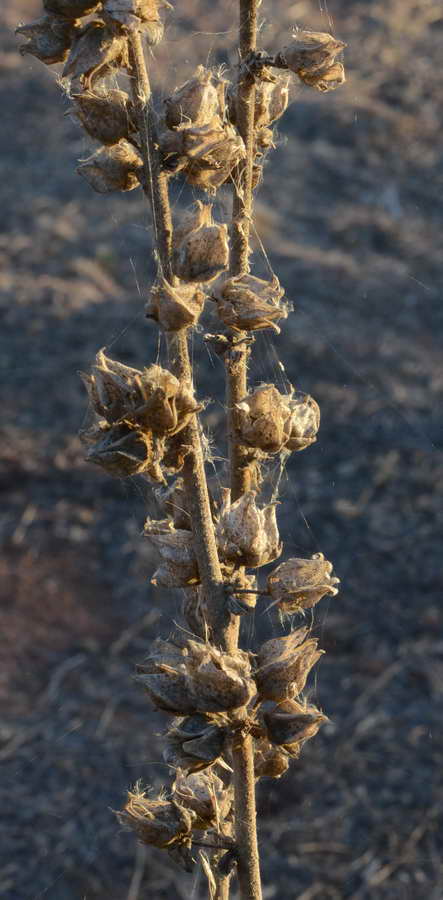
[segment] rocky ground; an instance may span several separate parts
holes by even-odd
[[[439,136],[443,114],[440,64],[443,18],[432,0],[405,0],[315,3],[266,0],[262,8],[262,45],[279,48],[294,24],[331,31],[347,41],[348,84],[327,97],[296,86],[258,196],[257,232],[296,309],[278,339],[260,335],[251,374],[255,383],[280,377],[276,359],[283,360],[288,378],[319,401],[323,418],[318,444],[292,459],[283,487],[280,520],[288,556],[324,551],[342,580],[340,595],[317,608],[314,628],[325,651],[311,695],[332,719],[282,781],[261,782],[258,795],[265,898],[284,900],[441,900],[443,654],[441,597],[441,543],[443,482],[441,330],[443,160]],[[140,536],[144,516],[156,512],[147,482],[120,483],[85,465],[78,433],[88,408],[77,371],[87,369],[100,346],[136,367],[165,354],[142,312],[153,269],[149,220],[140,191],[102,199],[75,175],[75,163],[91,151],[59,91],[55,72],[17,54],[14,26],[38,12],[35,0],[6,0],[1,13],[0,87],[2,119],[0,257],[2,408],[0,456],[1,522],[1,764],[2,854],[0,894],[13,900],[176,900],[205,895],[203,882],[176,869],[160,851],[136,851],[132,836],[119,830],[112,813],[136,779],[158,786],[169,777],[160,752],[164,716],[152,712],[130,677],[153,635],[165,636],[180,613],[180,600],[150,588],[153,561]],[[159,97],[184,80],[198,62],[235,65],[235,3],[177,2],[163,49],[155,53]],[[206,424],[215,444],[223,432],[222,365],[202,348],[199,333],[194,346],[201,397],[219,384],[221,401],[206,408]],[[244,645],[252,647],[253,626],[260,637],[281,633],[280,623],[258,608],[253,622],[245,622]],[[255,265],[264,272],[268,263],[257,240]],[[174,206],[193,200],[175,184]],[[228,194],[217,203],[217,216],[228,214]]]

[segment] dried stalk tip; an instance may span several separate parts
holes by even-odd
[[[269,454],[278,453],[285,448],[291,451],[304,449],[315,441],[320,422],[320,408],[312,397],[302,392],[292,392],[286,395],[282,394],[272,385],[263,384],[254,390],[238,404],[239,416],[239,425],[242,438],[246,444]]]
[[[76,31],[76,26],[74,22],[58,19],[50,15],[45,15],[31,23],[20,26],[14,32],[27,40],[26,44],[21,45],[20,50],[21,55],[29,54],[34,56],[45,64],[50,65],[65,61]]]
[[[199,65],[191,79],[186,82],[164,101],[166,106],[165,120],[168,128],[181,130],[186,128],[206,126],[217,116],[224,119],[225,101],[224,97],[226,82],[220,78],[211,70]]]
[[[281,301],[284,291],[275,275],[270,282],[251,275],[245,274],[226,279],[214,290],[214,298],[217,302],[218,315],[225,325],[234,329],[243,331],[260,330],[270,327],[279,334],[280,329],[275,322],[287,317],[289,306]]]
[[[268,739],[274,744],[283,748],[291,757],[298,757],[303,744],[308,740],[316,735],[321,725],[328,720],[316,707],[300,704],[293,700],[287,700],[278,704],[272,711],[263,713]]]
[[[341,63],[336,63],[336,58],[346,45],[343,41],[338,40],[327,33],[299,31],[293,35],[293,43],[283,49],[276,59],[277,64],[281,64],[297,74],[300,79],[307,84],[321,91],[327,91],[335,88],[345,81],[344,69]]]
[[[191,810],[182,808],[176,803],[162,799],[150,799],[136,787],[133,791],[128,792],[128,798],[124,809],[116,814],[120,824],[133,829],[141,842],[163,848],[190,841],[192,828],[195,815]]]
[[[96,81],[105,77],[113,70],[128,65],[128,51],[127,40],[124,36],[116,35],[114,31],[98,21],[93,21],[86,25],[76,36],[62,74],[64,78],[71,78],[75,85],[77,93],[80,85],[90,91]]]
[[[77,173],[83,177],[96,192],[104,194],[119,191],[129,191],[139,187],[143,169],[143,162],[141,157],[132,145],[125,140],[121,141],[110,148],[100,150],[88,160],[77,167]]]
[[[104,145],[114,145],[136,130],[132,115],[131,104],[129,97],[125,92],[118,89],[113,89],[101,92],[85,91],[73,97],[75,113],[88,134],[95,140]],[[141,164],[137,154],[137,167]]]
[[[166,736],[166,745],[163,756],[167,764],[191,772],[196,772],[210,767],[215,764],[222,754],[225,746],[227,732],[227,728],[216,724],[209,718],[200,714],[195,715],[181,720],[176,720]]]
[[[184,282],[211,282],[227,268],[229,258],[228,235],[227,225],[214,223],[212,216],[212,205],[205,205],[198,200],[193,210],[185,215],[174,231],[173,269],[176,275]]]
[[[160,275],[151,289],[150,296],[145,308],[145,314],[147,318],[151,318],[158,322],[166,332],[178,331],[194,326],[198,321],[204,307],[205,295],[195,284],[185,284],[171,285]]]
[[[323,651],[317,651],[317,639],[305,639],[308,629],[302,628],[288,636],[266,642],[259,651],[258,658],[258,668],[255,675],[258,693],[262,699],[280,701],[298,696],[304,689],[309,672],[321,656]]]
[[[276,504],[270,504],[261,509],[256,504],[256,491],[248,491],[232,504],[230,498],[230,491],[226,489],[217,529],[217,539],[220,555],[224,561],[231,562],[253,568],[268,564],[279,556],[282,549],[276,519]]]
[[[232,789],[226,788],[221,779],[212,772],[203,772],[188,774],[179,770],[173,784],[173,798],[180,807],[190,810],[195,816],[192,828],[198,830],[206,830],[212,827],[221,825],[229,813],[232,803]]]
[[[335,596],[338,592],[336,585],[341,581],[331,575],[333,567],[331,563],[325,559],[322,553],[316,553],[309,559],[292,558],[280,564],[269,576],[267,581],[268,591],[273,601],[272,605],[277,605],[282,612],[290,614],[314,607],[325,595]]]

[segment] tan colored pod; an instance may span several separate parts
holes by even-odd
[[[214,765],[221,756],[225,746],[227,734],[227,728],[219,725],[207,717],[201,714],[196,714],[189,717],[175,721],[166,736],[166,744],[163,755],[166,764],[191,772],[199,771]]]
[[[255,673],[255,679],[259,695],[266,700],[280,701],[297,696],[303,691],[309,673],[322,654],[322,651],[317,651],[317,639],[300,640],[300,634],[294,640],[291,634],[286,638],[281,638],[281,654],[262,663],[259,656],[259,667]],[[300,629],[302,633],[306,633],[305,629]],[[262,654],[262,659],[266,654]]]
[[[306,84],[313,87],[322,92],[327,92],[335,89],[343,84],[346,80],[344,66],[340,63],[336,63],[326,68],[313,73],[309,72],[299,76]]]
[[[71,78],[76,86],[81,83],[85,88],[90,90],[96,81],[105,77],[113,70],[127,65],[128,59],[127,39],[122,35],[116,35],[114,31],[99,21],[94,21],[87,24],[82,30],[77,33],[61,76]]]
[[[199,65],[191,79],[186,82],[165,100],[166,110],[165,118],[167,127],[171,129],[181,129],[204,126],[211,122],[217,114],[223,119],[224,111],[224,98],[225,82],[216,76],[212,70]]]
[[[333,567],[331,563],[325,559],[322,553],[316,553],[310,559],[292,558],[280,564],[268,577],[267,584],[269,593],[273,601],[273,605],[277,605],[281,611],[289,614],[314,607],[325,595],[335,596],[338,592],[338,588],[334,585],[339,584],[339,579],[331,575]]]
[[[140,186],[143,168],[143,162],[141,157],[132,145],[127,140],[121,140],[116,145],[99,151],[77,167],[77,173],[83,177],[96,192],[104,194],[119,191],[130,191]]]
[[[270,282],[247,274],[232,277],[221,282],[214,293],[214,298],[217,302],[218,315],[224,324],[236,330],[259,330],[271,328],[278,333],[280,330],[276,322],[288,316],[288,305],[281,302],[284,291],[275,275]]]
[[[58,63],[66,60],[70,46],[73,42],[77,29],[75,24],[71,21],[58,19],[51,15],[45,15],[30,23],[20,26],[14,32],[26,39],[27,43],[20,46],[21,55],[31,54],[47,65]]]
[[[170,285],[163,277],[159,276],[151,289],[150,298],[145,308],[146,318],[152,318],[160,324],[166,332],[176,331],[194,326],[198,321],[204,307],[205,295],[197,285],[189,284]]]
[[[292,756],[298,756],[301,748],[306,741],[315,736],[321,726],[328,719],[314,706],[304,705],[292,700],[286,700],[276,705],[272,711],[264,713],[263,718],[265,723],[268,739],[274,744],[282,747]]]
[[[230,492],[226,490],[217,528],[217,539],[220,555],[224,561],[230,561],[253,568],[267,564],[279,556],[282,548],[279,537],[276,519],[276,504],[270,504],[261,509],[257,507],[255,491],[248,491],[232,504],[230,500]]]
[[[286,449],[293,451],[300,451],[306,448],[316,441],[316,437],[320,424],[320,409],[313,397],[300,391],[295,391],[288,399],[287,403],[289,414],[286,424],[286,432],[288,436],[286,443]]]
[[[226,225],[215,223],[212,218],[212,206],[197,201],[193,211],[185,216],[182,222],[174,230],[173,268],[176,275],[184,282],[206,283],[212,281],[226,269],[229,261],[228,230]]]
[[[126,804],[123,810],[117,813],[117,818],[121,824],[134,830],[140,842],[164,848],[183,843],[187,839],[191,840],[191,830],[195,817],[191,810],[182,808],[174,802],[159,798],[155,799],[148,798],[144,792],[135,789],[133,792],[129,792]]]
[[[279,748],[273,745],[264,737],[254,743],[254,769],[256,778],[267,777],[279,778],[287,772],[289,765],[289,759],[287,754]]]
[[[276,453],[282,451],[287,439],[285,428],[287,417],[286,398],[272,385],[261,385],[249,394],[237,407],[239,411],[239,426],[242,439],[250,446],[260,449],[267,453]]]
[[[144,22],[155,23],[161,25],[159,17],[159,0],[103,0],[103,16],[105,20],[127,28],[138,27]],[[161,27],[161,31],[160,40],[164,29]]]
[[[89,447],[86,456],[87,460],[104,468],[108,473],[120,478],[142,474],[146,474],[156,482],[165,482],[160,466],[163,453],[163,448],[161,442],[156,441],[149,433],[143,432],[124,424],[111,426],[103,421],[88,431],[81,433],[81,438]]]
[[[322,91],[333,89],[345,80],[342,63],[336,64],[336,57],[345,49],[346,44],[327,33],[317,32],[311,32],[299,30],[293,36],[293,42],[278,54],[277,61],[296,73],[302,81]],[[332,70],[330,77],[327,73]]]
[[[179,769],[174,780],[172,798],[182,807],[192,811],[195,815],[192,829],[203,830],[213,827],[220,827],[223,823],[230,810],[232,803],[232,788],[226,787],[220,778],[212,772],[201,772],[187,774]]]
[[[130,133],[136,130],[131,113],[131,103],[128,95],[123,91],[116,89],[112,89],[103,92],[86,90],[73,97],[75,113],[88,134],[95,140],[104,145],[115,145],[121,140],[128,137]]]
[[[193,546],[192,532],[185,530],[175,529],[169,520],[158,522],[149,519],[145,522],[144,535],[159,554],[161,562],[151,580],[154,585],[170,587],[185,587],[199,582],[199,573]]]

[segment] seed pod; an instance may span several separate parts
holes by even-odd
[[[256,129],[268,126],[283,115],[288,105],[289,93],[289,76],[280,74],[274,74],[269,68],[264,67],[260,68],[260,79],[255,82],[255,105],[254,124]],[[229,116],[231,122],[237,126],[237,87],[233,85],[228,94]]]
[[[70,21],[58,19],[50,15],[46,15],[28,24],[20,26],[14,32],[24,37],[28,42],[20,46],[20,52],[22,56],[28,54],[32,55],[41,61],[48,65],[65,61],[70,47],[74,39],[76,28],[75,24]]]
[[[233,168],[245,155],[245,147],[241,138],[232,126],[224,124],[217,115],[209,124],[201,127],[183,129],[179,131],[162,133],[159,142],[165,169],[175,172],[182,171],[189,184],[213,192],[228,179]]]
[[[187,644],[188,654],[186,661],[187,670],[189,674],[189,687],[198,711],[203,713],[220,712],[231,710],[247,704],[251,698],[255,690],[254,684],[250,676],[250,664],[248,654],[238,650],[235,655],[219,651],[211,645],[190,640]]]
[[[182,223],[174,231],[175,241],[173,255],[173,268],[175,273],[183,282],[210,282],[220,275],[228,266],[229,253],[228,242],[228,230],[226,225],[214,223],[212,219],[212,205],[205,205],[198,200],[192,212],[188,213],[183,219]]]
[[[302,745],[308,740],[316,735],[320,727],[328,719],[315,706],[305,706],[293,700],[287,700],[277,705],[271,712],[265,712],[263,716],[269,740],[276,745],[284,747],[291,756],[298,756]]]
[[[224,100],[225,82],[203,66],[199,65],[191,79],[186,82],[165,100],[166,110],[165,118],[167,127],[171,129],[182,129],[192,127],[198,127],[208,125],[218,114],[223,120],[224,110]]]
[[[185,530],[176,530],[170,521],[162,522],[155,522],[148,519],[145,524],[144,535],[159,554],[161,559],[161,564],[152,577],[151,583],[157,586],[176,587],[182,587],[199,582],[199,573],[193,546],[192,532]]]
[[[163,756],[167,764],[191,772],[199,771],[210,767],[220,758],[225,745],[227,729],[212,723],[210,719],[200,713],[184,719],[176,721],[166,735],[166,744]]]
[[[163,848],[182,843],[191,839],[191,830],[195,817],[191,810],[182,808],[174,802],[161,799],[150,799],[136,787],[135,792],[128,792],[128,798],[124,810],[116,814],[120,823],[134,830],[141,842]]]
[[[254,743],[254,769],[256,778],[267,777],[279,778],[288,771],[289,764],[288,755],[283,751],[269,743],[267,739],[263,738]]]
[[[285,293],[275,275],[271,282],[247,274],[228,278],[219,285],[214,293],[214,298],[217,302],[217,308],[218,314],[224,324],[236,330],[260,330],[270,327],[279,333],[279,329],[275,322],[288,316],[288,305],[280,302]]]
[[[76,36],[62,74],[63,77],[69,77],[75,81],[76,85],[80,83],[90,91],[96,81],[105,77],[114,69],[126,66],[128,62],[128,56],[127,39],[123,36],[118,36],[103,24],[97,21],[93,21],[86,25]]]
[[[316,401],[311,396],[300,391],[295,391],[288,400],[289,415],[285,426],[285,430],[288,435],[288,439],[286,442],[286,448],[291,451],[300,451],[306,448],[316,441],[316,437],[320,424],[320,409]]]
[[[258,387],[237,405],[239,412],[239,426],[243,440],[249,445],[271,454],[278,452],[285,448],[291,451],[304,449],[315,441],[320,421],[320,410],[315,400],[302,392],[291,393],[286,395],[282,394],[272,385],[265,384]]]
[[[146,474],[156,482],[165,482],[159,465],[164,451],[161,442],[155,439],[148,433],[143,432],[126,425],[109,426],[106,422],[102,422],[88,431],[81,433],[81,438],[89,447],[86,457],[87,460],[101,466],[109,473],[120,478],[141,474]]]
[[[76,19],[89,14],[95,10],[98,5],[97,0],[43,0],[43,7],[50,13],[64,17],[68,19]]]
[[[74,106],[77,117],[89,135],[95,140],[105,145],[114,145],[124,138],[128,138],[130,133],[136,130],[132,117],[131,103],[127,94],[119,89],[112,89],[102,93],[89,91],[84,91],[74,96]]]
[[[178,715],[184,715],[195,712],[195,705],[192,699],[189,695],[187,677],[183,674],[172,671],[161,674],[143,674],[135,676],[135,680],[144,688],[154,706],[158,709]]]
[[[255,491],[246,492],[237,500],[231,504],[230,499],[230,492],[226,491],[217,529],[217,538],[220,555],[226,561],[231,561],[247,567],[256,567],[265,565],[275,559],[280,555],[282,548],[279,538],[275,510],[275,504],[270,504],[261,509],[257,507],[255,500]]]
[[[344,48],[346,44],[326,33],[299,31],[293,37],[292,45],[284,47],[275,60],[297,74],[301,80],[321,90],[328,89],[320,86],[322,79],[325,79],[327,71],[335,65],[337,56]]]
[[[334,90],[346,81],[344,66],[340,63],[336,63],[332,66],[312,73],[309,72],[299,77],[308,85],[313,87],[322,92],[326,92]]]
[[[314,607],[325,595],[335,596],[338,592],[338,588],[334,586],[339,583],[340,579],[331,576],[333,565],[324,558],[323,553],[316,553],[309,559],[292,558],[280,564],[269,576],[267,581],[268,589],[273,601],[273,605],[277,604],[281,611],[290,614]]]
[[[259,694],[263,699],[278,701],[297,696],[304,689],[309,672],[322,654],[322,651],[317,651],[317,639],[303,640],[308,629],[300,629],[300,633],[295,632],[289,636],[271,641],[273,649],[271,654],[269,647],[263,646],[258,659],[259,667],[255,673],[255,679]],[[280,647],[280,654],[276,656],[275,649],[278,640]]]
[[[195,814],[192,829],[203,830],[222,824],[229,812],[232,804],[232,793],[230,789],[225,787],[221,779],[212,772],[203,772],[187,774],[179,770],[173,784],[173,799],[182,807],[191,811]]]
[[[165,473],[169,476],[175,475],[182,470],[187,455],[191,452],[192,448],[183,436],[183,431],[179,433],[167,438],[165,445],[165,449],[163,459],[163,466]]]
[[[141,22],[161,24],[159,17],[159,0],[104,0],[103,5],[103,16],[106,22],[119,25],[129,29],[141,27]]]
[[[176,331],[193,326],[197,323],[204,306],[205,295],[196,285],[181,284],[172,286],[162,276],[158,276],[156,283],[152,286],[150,296],[145,308],[145,314],[147,318],[152,318],[159,323],[166,332]]]
[[[86,161],[77,167],[77,173],[83,177],[96,192],[104,194],[119,191],[130,191],[140,186],[140,179],[143,166],[143,162],[141,157],[132,145],[125,140],[121,140],[119,143],[107,149],[100,150]]]

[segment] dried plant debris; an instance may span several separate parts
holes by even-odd
[[[62,74],[64,78],[70,78],[73,83],[73,93],[79,92],[80,87],[91,91],[96,81],[104,78],[114,70],[128,66],[128,51],[126,37],[116,34],[114,30],[99,21],[94,21],[89,23],[77,33],[74,40]]]
[[[245,155],[245,147],[241,137],[231,125],[223,123],[217,115],[208,125],[160,133],[159,143],[165,169],[172,174],[182,172],[189,184],[212,193],[228,180],[233,169]]]
[[[292,558],[280,564],[269,576],[267,582],[268,590],[273,602],[282,612],[291,614],[314,607],[325,595],[335,596],[338,592],[337,584],[341,580],[331,575],[333,568],[332,563],[326,560],[322,553],[316,553],[309,559]]]
[[[174,780],[172,798],[182,807],[192,811],[195,815],[193,829],[204,830],[216,826],[226,818],[232,806],[232,789],[226,787],[222,780],[212,771],[203,771],[187,774],[183,771],[179,770]]]

